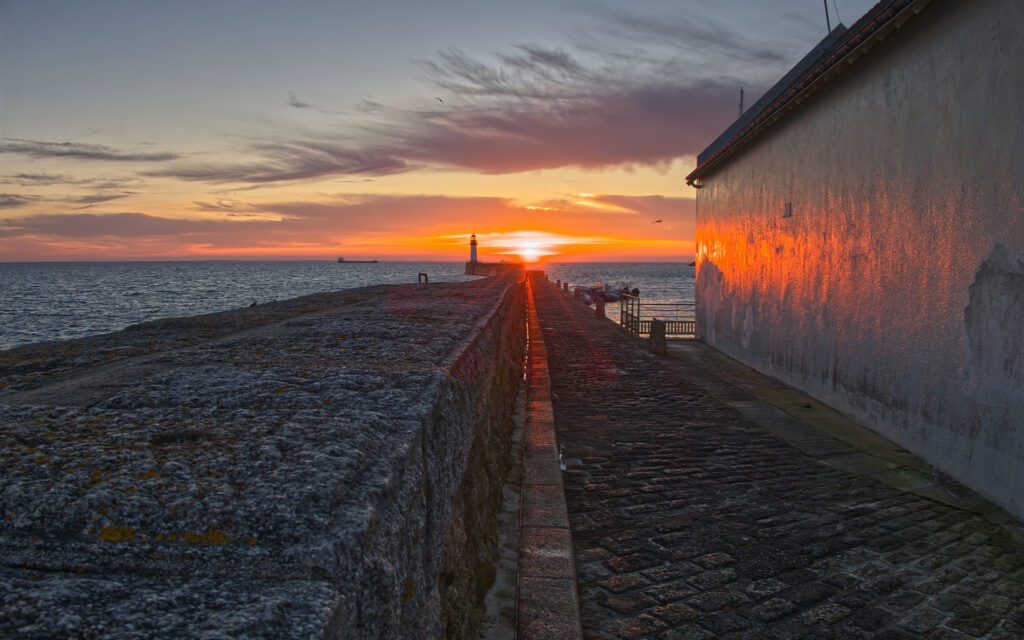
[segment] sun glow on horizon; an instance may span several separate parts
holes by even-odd
[[[477,234],[482,253],[488,253],[493,255],[514,256],[525,262],[535,263],[546,257],[577,253],[585,246],[614,243],[613,239],[609,238],[586,236],[577,236],[546,231],[530,230],[511,231]]]
[[[550,251],[546,251],[544,247],[539,246],[534,243],[527,243],[516,249],[517,253],[522,260],[528,263],[535,263],[539,261],[541,257],[548,255],[556,255]]]

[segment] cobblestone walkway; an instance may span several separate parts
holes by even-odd
[[[699,372],[683,373],[638,350],[636,342],[539,278],[534,284],[539,319],[548,348],[555,422],[565,465],[565,487],[575,554],[583,630],[585,638],[732,639],[786,638],[859,639],[867,638],[951,640],[961,638],[1018,639],[1024,637],[1024,549],[1000,527],[970,513],[817,462],[697,386]]]

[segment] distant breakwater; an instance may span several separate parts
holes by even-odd
[[[492,279],[454,284],[374,286],[208,315],[146,323],[112,334],[0,352],[0,473],[5,479],[0,498],[0,636],[161,637],[369,638],[476,637],[493,569],[496,524],[525,342],[524,289],[519,282]]]

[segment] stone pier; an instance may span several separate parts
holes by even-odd
[[[525,325],[524,285],[514,280],[492,279],[469,283],[371,287],[204,316],[146,323],[112,335],[0,351],[0,636],[107,638],[476,638],[484,596],[493,579],[496,526],[516,396],[520,392]]]
[[[1024,551],[1020,523],[894,444],[852,423],[821,403],[752,370],[697,341],[669,341],[666,355],[649,354],[647,341],[632,337],[539,277],[532,278],[532,291],[546,349],[554,422],[560,451],[577,578],[583,637],[592,640],[788,640],[792,639],[1007,640],[1024,638]]]

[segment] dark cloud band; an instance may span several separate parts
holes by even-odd
[[[159,162],[173,160],[178,158],[178,154],[167,152],[146,153],[121,151],[104,145],[69,142],[53,142],[18,139],[2,139],[0,143],[0,153],[27,155],[34,158],[71,158],[81,160],[113,161],[122,162]]]

